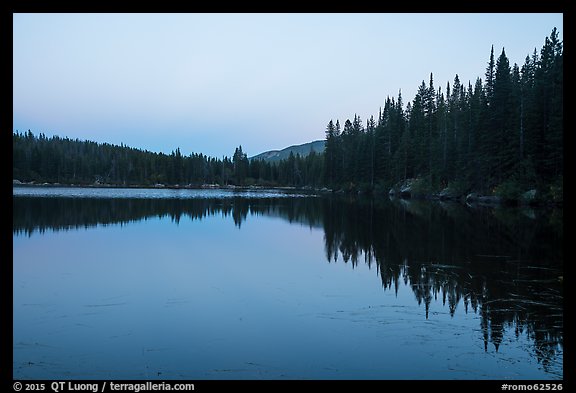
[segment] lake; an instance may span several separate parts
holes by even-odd
[[[257,379],[376,379],[380,380],[531,379],[560,381],[563,377],[563,232],[562,209],[495,208],[423,201],[338,198],[273,190],[267,191],[13,187],[13,379]]]

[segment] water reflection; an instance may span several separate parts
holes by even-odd
[[[184,216],[196,220],[215,215],[231,217],[238,228],[252,216],[274,216],[294,223],[324,229],[326,258],[329,263],[342,261],[355,267],[360,263],[365,263],[379,274],[384,290],[397,291],[402,284],[410,287],[418,303],[423,306],[423,318],[429,318],[431,302],[440,300],[453,317],[459,304],[463,304],[466,313],[479,314],[485,349],[494,348],[497,352],[506,331],[512,331],[516,336],[527,335],[533,343],[531,350],[545,370],[558,362],[557,356],[563,352],[563,289],[562,285],[563,251],[562,213],[517,209],[470,208],[457,204],[398,201],[349,200],[332,198],[288,198],[122,199],[42,198],[13,196],[13,234],[31,236],[49,230],[58,231],[128,223],[155,217],[170,217],[177,225]]]
[[[98,225],[125,224],[153,217],[170,217],[177,225],[184,216],[196,220],[200,220],[208,216],[219,215],[232,218],[239,228],[249,215],[261,215],[282,217],[290,222],[296,221],[316,227],[322,226],[322,202],[317,198],[252,198],[238,197],[222,199],[218,198],[176,199],[136,199],[74,198],[13,196],[13,233],[31,236],[35,232],[42,233],[47,230],[57,231],[92,227]]]
[[[532,212],[528,216],[523,209],[493,209],[483,208],[471,209],[458,204],[398,200],[393,203],[382,203],[375,206],[373,202],[358,203],[332,202],[325,204],[324,222],[327,258],[334,261],[341,255],[344,261],[356,264],[363,258],[366,263],[376,265],[384,287],[390,289],[397,288],[400,281],[410,285],[419,303],[424,305],[427,319],[431,302],[440,298],[452,316],[461,300],[467,312],[471,309],[480,315],[485,349],[491,344],[498,350],[506,329],[513,329],[517,337],[524,332],[534,341],[536,357],[545,369],[563,344],[562,235],[561,212]]]

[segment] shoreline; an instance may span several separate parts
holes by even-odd
[[[54,183],[35,183],[13,182],[13,187],[39,187],[54,188],[58,187],[73,188],[106,188],[129,189],[180,189],[203,190],[209,189],[222,190],[267,190],[306,191],[313,191],[318,192],[323,190],[309,187],[272,186],[259,186],[255,185],[249,186],[223,185],[215,185],[211,184],[201,185],[166,185],[162,184],[150,185],[131,185],[109,184],[102,183],[98,184],[76,184]],[[329,193],[331,190],[327,190]]]
[[[26,188],[30,187],[51,188],[59,188],[114,189],[144,189],[157,190],[162,189],[185,190],[217,190],[240,191],[259,191],[270,190],[290,192],[307,193],[318,195],[329,195],[337,197],[361,197],[374,198],[387,197],[385,199],[407,201],[421,201],[451,203],[455,203],[470,207],[476,206],[495,207],[519,207],[542,208],[563,208],[563,204],[554,203],[549,201],[542,203],[533,204],[516,202],[517,203],[511,203],[500,200],[496,201],[490,197],[484,201],[485,196],[479,196],[473,200],[468,200],[464,197],[456,198],[441,198],[436,195],[419,194],[415,195],[393,195],[383,194],[346,192],[343,190],[333,190],[325,188],[279,186],[259,186],[257,185],[245,186],[209,184],[199,185],[165,185],[161,184],[151,185],[128,185],[106,184],[101,183],[97,184],[74,184],[52,183],[28,183],[13,181],[13,188]]]

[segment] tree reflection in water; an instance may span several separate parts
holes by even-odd
[[[440,298],[453,317],[459,304],[463,304],[465,313],[474,312],[480,316],[485,351],[492,345],[497,352],[506,330],[512,330],[516,335],[527,334],[533,343],[536,356],[545,369],[557,360],[557,354],[563,350],[563,243],[562,210],[545,211],[514,208],[495,208],[467,207],[460,204],[404,200],[382,201],[339,198],[240,198],[218,199],[115,199],[93,198],[42,198],[13,196],[13,234],[31,236],[36,232],[78,229],[99,225],[124,224],[153,217],[169,216],[177,225],[183,216],[197,221],[212,215],[230,216],[238,227],[252,215],[280,217],[291,222],[324,229],[326,259],[331,263],[341,260],[355,267],[362,261],[380,275],[384,289],[397,291],[400,285],[409,285],[418,303],[423,305],[425,318],[429,318],[430,304]]]

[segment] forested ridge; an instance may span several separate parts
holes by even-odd
[[[527,190],[537,190],[540,197],[561,202],[563,186],[563,46],[555,27],[541,49],[527,55],[522,65],[510,64],[503,47],[499,53],[490,51],[483,78],[477,78],[475,82],[462,82],[457,74],[445,87],[436,87],[432,73],[420,84],[416,96],[405,105],[401,93],[395,98],[387,97],[378,114],[364,121],[357,115],[343,122],[330,120],[326,128],[326,148],[324,154],[311,153],[305,157],[291,155],[288,159],[276,163],[248,159],[240,145],[231,157],[215,158],[196,153],[184,156],[178,148],[169,154],[151,152],[121,145],[75,140],[55,136],[48,139],[42,132],[37,136],[30,132],[13,132],[13,178],[24,182],[74,184],[155,185],[200,185],[204,184],[321,187],[352,192],[383,193],[410,180],[412,194],[430,195],[444,191],[456,195],[474,192],[514,199]]]
[[[37,137],[29,130],[25,133],[13,132],[13,179],[24,182],[72,184],[79,185],[105,184],[127,186],[148,186],[157,185],[180,186],[223,185],[249,186],[257,184],[264,186],[301,186],[306,185],[319,186],[322,179],[322,155],[312,153],[304,158],[292,155],[287,159],[274,164],[260,160],[249,160],[240,145],[231,157],[215,158],[197,152],[184,156],[178,148],[169,154],[152,152],[121,145],[75,140],[55,136],[48,138],[42,132]]]
[[[364,126],[357,116],[351,121],[347,119],[342,128],[338,120],[329,122],[326,131],[325,181],[333,187],[383,186],[387,190],[399,181],[414,179],[411,190],[423,193],[437,192],[447,188],[456,193],[473,190],[485,194],[498,193],[506,197],[531,189],[537,189],[551,198],[561,198],[563,167],[563,47],[555,27],[538,54],[535,49],[520,68],[517,64],[511,66],[504,49],[497,56],[492,47],[485,73],[485,81],[479,78],[473,83],[463,84],[457,74],[452,84],[436,88],[431,74],[428,83],[423,80],[414,99],[404,107],[401,93],[396,100],[388,98],[376,119],[372,116]]]

